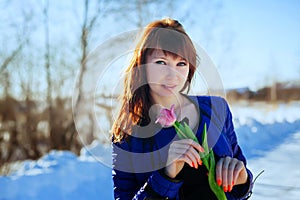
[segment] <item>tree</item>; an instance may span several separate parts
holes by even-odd
[[[9,95],[9,87],[12,85],[8,82],[10,81],[9,70],[10,65],[17,59],[17,57],[28,43],[31,34],[34,29],[34,26],[30,31],[29,27],[33,20],[33,13],[25,8],[21,8],[21,24],[18,23],[18,20],[13,20],[8,16],[9,21],[4,20],[2,24],[2,30],[0,31],[1,37],[3,44],[3,49],[0,49],[0,78],[3,83],[4,89],[4,97]],[[3,4],[3,9],[7,9],[13,2],[7,1],[6,4]],[[9,46],[5,46],[4,44],[10,44]]]
[[[31,9],[21,7],[19,11],[16,9],[14,14],[18,16],[17,18],[6,17],[10,20],[3,20],[7,23],[0,24],[4,27],[1,32],[3,40],[7,46],[2,45],[2,49],[0,49],[1,55],[4,55],[4,59],[0,61],[0,78],[3,83],[4,88],[4,92],[1,104],[0,118],[3,125],[0,129],[0,138],[2,138],[5,134],[6,140],[1,140],[1,146],[6,146],[5,150],[1,152],[1,162],[29,158],[36,158],[35,153],[31,153],[34,148],[28,147],[28,143],[23,140],[24,136],[22,135],[24,131],[23,126],[24,125],[25,113],[23,102],[12,96],[17,95],[9,90],[17,88],[17,85],[13,78],[17,77],[12,75],[13,71],[19,72],[20,68],[23,64],[23,61],[20,56],[24,53],[24,49],[29,45],[30,37],[35,28],[32,24],[34,14]],[[28,98],[27,105],[34,106],[29,98]],[[15,2],[7,2],[5,9]],[[32,106],[27,108],[32,109]]]
[[[92,142],[93,138],[93,133],[94,119],[91,115],[91,106],[88,106],[90,101],[92,100],[92,95],[89,96],[85,95],[89,91],[85,91],[84,86],[84,82],[87,71],[87,67],[86,63],[89,50],[89,45],[92,33],[97,25],[99,25],[101,17],[109,10],[102,8],[103,5],[105,5],[105,1],[98,0],[94,1],[84,0],[83,11],[83,19],[80,30],[81,30],[80,35],[80,44],[81,48],[80,63],[80,67],[77,81],[75,90],[75,94],[73,97],[73,115],[75,120],[79,120],[86,124],[77,124],[77,130],[82,133],[79,133],[84,144],[88,144]],[[83,126],[88,128],[82,128],[85,130],[90,130],[82,132],[79,126]],[[92,10],[90,9],[95,8]]]

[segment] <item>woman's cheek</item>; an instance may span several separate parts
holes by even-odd
[[[161,68],[157,66],[153,65],[148,65],[146,69],[146,74],[148,82],[149,83],[159,83],[159,79],[160,81],[162,74],[163,76],[163,72]]]
[[[189,70],[187,69],[183,69],[178,72],[180,74],[180,78],[183,80],[186,80],[188,76]]]

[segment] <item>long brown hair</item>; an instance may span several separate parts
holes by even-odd
[[[192,42],[188,35],[186,33],[183,27],[178,21],[168,18],[156,21],[155,21],[147,25],[136,47],[131,61],[125,73],[124,86],[124,90],[120,97],[121,103],[121,107],[112,128],[113,140],[115,142],[119,142],[124,138],[132,133],[132,129],[134,125],[144,126],[150,123],[149,110],[153,102],[150,93],[150,89],[148,84],[145,70],[142,66],[146,64],[146,55],[150,54],[155,49],[161,49],[166,53],[170,53],[176,56],[179,56],[185,59],[189,62],[189,72],[185,86],[182,90],[189,90],[189,86],[196,69],[197,58],[196,51]]]

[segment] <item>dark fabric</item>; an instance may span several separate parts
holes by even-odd
[[[216,196],[214,194],[210,188],[208,181],[207,170],[203,165],[198,167],[198,169],[193,168],[191,167],[187,164],[185,164],[184,167],[177,177],[181,178],[183,182],[183,184],[180,190],[180,196],[182,200],[191,200],[200,199],[201,196],[201,200],[217,200]]]
[[[184,191],[185,198],[188,198],[188,194],[192,193],[196,195],[200,195],[197,185],[192,185],[193,191],[189,191],[189,180],[174,180],[168,179],[158,171],[165,167],[168,153],[168,149],[171,142],[178,139],[174,128],[172,127],[159,130],[147,138],[138,136],[143,134],[148,130],[138,126],[135,133],[126,140],[119,143],[113,143],[112,159],[113,163],[112,175],[114,186],[114,195],[115,199],[124,200],[142,200],[153,197],[145,190],[145,186],[151,187],[153,194],[161,196],[162,198],[175,199],[180,199],[180,194]],[[188,96],[196,105],[200,111],[199,122],[199,126],[196,130],[196,135],[200,143],[202,143],[202,132],[205,123],[207,126],[208,146],[212,147],[216,157],[216,162],[222,157],[228,156],[237,158],[246,164],[246,160],[237,142],[237,138],[233,127],[232,116],[226,101],[222,98],[218,97],[204,96]],[[253,176],[251,172],[247,169],[249,180],[246,184],[233,188],[232,192],[227,192],[226,195],[228,200],[244,199],[251,192]],[[193,171],[191,172],[185,170],[181,173],[187,173],[186,179],[194,178]],[[199,173],[199,178],[203,179],[203,173]],[[202,199],[201,195],[194,199]],[[194,179],[190,183],[198,182]]]

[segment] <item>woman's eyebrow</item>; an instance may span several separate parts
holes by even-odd
[[[182,61],[187,62],[187,59],[183,58],[179,56],[175,59],[178,61]]]

